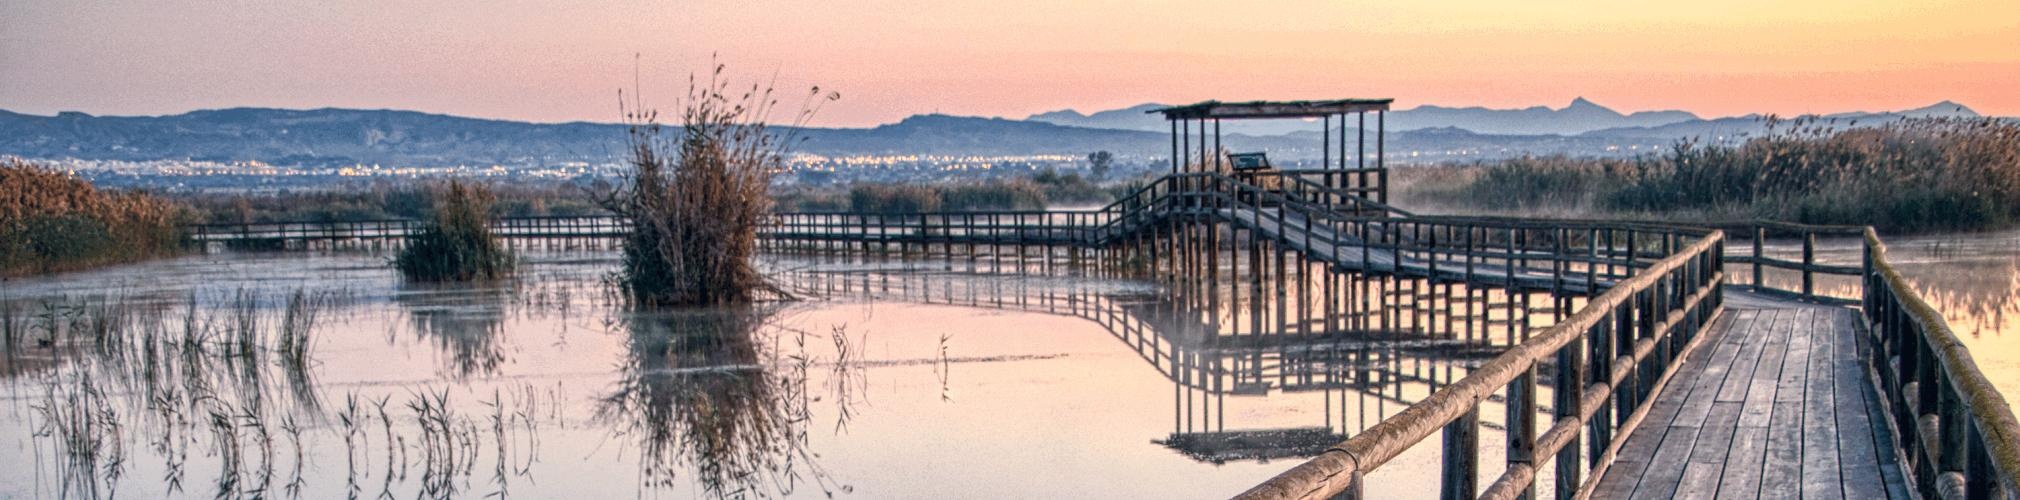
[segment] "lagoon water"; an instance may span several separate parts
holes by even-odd
[[[964,262],[771,259],[765,263],[802,300],[735,309],[634,313],[615,303],[602,281],[616,267],[614,252],[591,250],[527,250],[521,275],[509,283],[452,289],[406,285],[372,252],[217,253],[4,283],[10,334],[0,391],[0,497],[426,496],[645,497],[1224,497],[1242,490],[1429,394],[1432,383],[1459,379],[1484,354],[1440,355],[1436,349],[1389,348],[1356,358],[1377,373],[1357,381],[1298,367],[1311,355],[1232,354],[1187,350],[1188,328],[1158,285],[1063,271],[1003,273]],[[1414,495],[1436,487],[1436,443],[1397,458],[1371,480],[1371,492]],[[1237,383],[1210,376],[1240,365],[1268,375]],[[289,332],[308,333],[304,360],[287,356]],[[1482,442],[1503,439],[1490,427]]]
[[[1401,343],[1338,343],[1269,348],[1202,348],[1200,318],[1156,283],[1091,275],[1065,266],[1019,271],[968,261],[769,257],[764,264],[799,300],[728,309],[635,313],[614,301],[603,281],[616,265],[614,252],[590,249],[525,249],[521,275],[506,283],[448,288],[403,284],[374,251],[211,254],[0,283],[6,346],[0,361],[0,461],[0,497],[430,496],[619,497],[1226,497],[1274,475],[1317,450],[1394,414],[1493,354],[1492,349]],[[2010,396],[2020,385],[2020,232],[1891,238],[1892,255],[1969,344],[1982,369]],[[1437,442],[1433,438],[1383,467],[1367,484],[1377,496],[1421,496],[1437,488]],[[1856,263],[1856,244],[1826,241],[1821,261]],[[1483,406],[1484,444],[1499,442],[1500,405]],[[1499,446],[1482,446],[1483,477],[1498,475]],[[308,338],[299,360],[288,355],[287,338]]]

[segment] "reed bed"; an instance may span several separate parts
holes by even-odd
[[[181,235],[178,223],[187,217],[186,209],[175,203],[145,193],[100,191],[84,180],[18,159],[0,159],[0,277],[67,271],[170,255],[180,250]]]
[[[1460,211],[1507,213],[1561,212],[1606,215],[1631,214],[1702,219],[1765,218],[1820,224],[1867,224],[1896,233],[2007,228],[2020,221],[2020,125],[2000,119],[1925,118],[1864,125],[1809,119],[1771,123],[1768,134],[1732,144],[1681,141],[1663,153],[1627,159],[1532,157],[1482,164],[1403,169],[1397,174],[1397,197],[1402,204]]]
[[[491,280],[507,277],[515,267],[516,259],[490,227],[495,198],[485,186],[452,181],[443,188],[432,217],[415,233],[408,238],[405,246],[394,261],[394,265],[407,280],[428,282]]]

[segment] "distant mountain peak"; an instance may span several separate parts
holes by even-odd
[[[1962,104],[1949,100],[1945,100],[1925,107],[1901,111],[1899,114],[1913,116],[1941,116],[1974,117],[1982,116],[1974,110]]]

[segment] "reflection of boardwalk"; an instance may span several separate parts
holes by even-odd
[[[1730,292],[1727,312],[1654,401],[1644,422],[1630,435],[1596,491],[1595,498],[1752,498],[1756,496],[1795,498],[1904,498],[1908,496],[1885,421],[1863,364],[1856,326],[1859,319],[1851,309],[1803,304]]]

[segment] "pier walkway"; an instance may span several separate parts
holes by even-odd
[[[1849,308],[1804,303],[1728,291],[1726,310],[1655,400],[1641,425],[1631,433],[1593,495],[1597,498],[1711,498],[1910,499],[1879,400],[1863,363],[1858,316]]]

